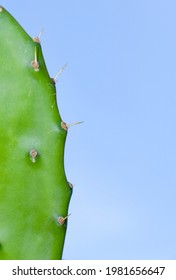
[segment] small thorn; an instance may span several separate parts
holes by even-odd
[[[65,217],[59,217],[57,218],[57,222],[61,225],[62,225],[66,222],[64,221],[72,214],[69,214]]]
[[[85,122],[82,121],[80,122],[71,123],[73,124],[68,124],[62,121],[61,123],[61,127],[65,130],[67,131],[69,127],[74,126]]]
[[[38,154],[37,150],[33,149],[29,151],[31,152],[29,153],[31,161],[34,163],[36,162],[36,158]]]
[[[34,42],[41,43],[40,39],[43,33],[44,29],[43,27],[42,29],[37,37],[34,37],[33,40]]]
[[[74,189],[72,188],[74,187],[72,183],[68,182],[69,184],[70,189]]]
[[[31,63],[31,64],[35,71],[39,71],[39,63],[37,59],[37,47],[35,47],[34,55],[34,59]]]
[[[44,30],[44,29],[43,27],[39,33],[38,38],[40,39],[43,34]]]
[[[76,122],[71,124],[67,124],[68,129],[69,127],[72,126],[73,126],[84,123],[84,121],[79,121],[81,122]]]
[[[66,68],[67,64],[65,64],[59,71],[55,77],[53,79],[54,83],[58,82],[57,81],[57,79],[61,73],[62,73],[65,68]]]

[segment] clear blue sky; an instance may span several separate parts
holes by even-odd
[[[57,85],[59,108],[63,119],[69,123],[84,120],[84,124],[70,128],[67,140],[65,159],[65,164],[68,180],[74,184],[74,191],[70,205],[70,214],[64,253],[64,259],[176,259],[176,15],[176,2],[172,0],[119,0],[83,1],[79,0],[57,1],[9,1],[0,1],[16,18],[33,38],[44,28],[41,40],[49,72],[53,77],[66,62],[67,67],[59,78]]]

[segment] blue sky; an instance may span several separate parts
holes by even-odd
[[[68,180],[74,184],[74,191],[69,210],[70,214],[63,259],[176,259],[176,201],[176,87],[176,2],[159,0],[121,0],[83,1],[79,0],[57,1],[9,1],[0,1],[23,26],[33,38],[44,28],[41,40],[44,54],[50,75],[55,76],[59,69],[67,62],[67,67],[58,79],[57,87],[59,108],[63,119],[68,123],[84,120],[84,124],[70,128],[66,145],[65,164]]]

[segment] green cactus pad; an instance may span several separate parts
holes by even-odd
[[[47,260],[61,259],[66,232],[68,208],[72,190],[66,178],[64,167],[64,149],[67,132],[67,128],[62,121],[57,107],[55,82],[49,76],[42,53],[40,43],[38,39],[32,39],[9,13],[2,7],[0,7],[0,259],[19,260],[21,259],[26,260],[34,259]]]

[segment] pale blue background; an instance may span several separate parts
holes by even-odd
[[[60,111],[64,121],[70,123],[83,120],[85,123],[70,129],[66,145],[65,164],[68,180],[74,184],[74,191],[69,209],[70,215],[63,259],[176,259],[176,0],[95,0],[83,1],[79,0],[57,1],[18,1],[0,1],[16,18],[33,38],[44,28],[44,32],[41,39],[44,53],[50,75],[53,77],[64,64],[68,63],[67,67],[58,79],[57,88]]]

